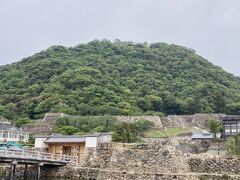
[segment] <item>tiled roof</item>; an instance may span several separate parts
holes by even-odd
[[[15,127],[10,124],[1,124],[0,122],[0,130],[5,131],[19,131],[21,130]]]
[[[85,135],[80,136],[74,135],[56,135],[48,136],[47,140],[44,141],[47,143],[77,143],[84,142],[86,141],[86,137],[97,137],[101,135],[108,135],[112,133],[107,132],[105,133],[96,133]],[[47,137],[46,136],[41,136],[43,135],[39,136],[35,136],[36,138]]]
[[[213,137],[213,135],[211,134],[193,134],[192,137],[192,139],[212,139]]]
[[[76,143],[85,142],[86,138],[82,136],[48,136],[50,137],[46,140],[44,141],[47,143]]]
[[[199,132],[193,132],[192,137],[192,139],[212,139],[213,137],[212,133],[209,132],[205,130],[203,130]]]

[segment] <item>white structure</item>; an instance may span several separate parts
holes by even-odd
[[[97,133],[81,136],[71,136],[55,135],[45,136],[43,135],[35,136],[35,147],[38,148],[42,148],[46,149],[49,148],[48,142],[49,143],[61,143],[65,142],[72,143],[77,143],[81,142],[84,143],[86,148],[93,148],[98,146],[98,144],[109,143],[112,141],[112,133],[108,132],[106,133]]]
[[[98,139],[98,137],[93,135],[94,136],[86,136],[85,145],[85,147],[89,148],[96,147],[97,147]]]
[[[45,142],[48,138],[50,136],[46,136],[42,135],[43,136],[36,136],[35,139],[35,147],[38,148],[48,148],[48,144],[45,143]]]
[[[99,142],[100,143],[108,143],[112,141],[112,133],[111,132],[108,132],[104,133],[100,133],[99,138],[98,136]]]
[[[11,141],[18,142],[22,141],[23,142],[28,142],[29,140],[29,133],[21,131],[21,129],[19,129],[11,125],[12,124],[8,121],[0,121],[0,141],[6,142]]]

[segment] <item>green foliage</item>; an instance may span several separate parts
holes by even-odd
[[[227,141],[228,151],[229,155],[236,155],[237,151],[236,146],[236,142],[234,137],[229,137]]]
[[[213,65],[198,55],[193,50],[183,47],[175,45],[170,45],[163,43],[144,44],[117,41],[115,42],[95,40],[86,44],[81,44],[77,46],[68,48],[60,46],[54,46],[21,61],[10,65],[0,66],[0,116],[15,120],[19,117],[38,118],[42,116],[47,112],[62,112],[73,115],[139,115],[151,113],[152,114],[185,114],[218,112],[234,114],[240,114],[240,79],[224,71],[220,68]]]
[[[239,155],[240,155],[240,135],[239,134],[234,136],[236,148],[236,154]]]
[[[15,123],[16,127],[19,127],[17,128],[22,127],[20,126],[26,124],[31,123],[31,120],[28,118],[18,118]]]
[[[131,143],[139,141],[141,136],[143,136],[144,132],[145,132],[151,128],[152,128],[154,124],[151,122],[145,120],[141,120],[133,123],[128,123],[124,122],[117,126],[114,131],[113,134],[113,141],[120,142],[124,142]]]
[[[239,134],[232,137],[229,137],[227,141],[227,146],[229,155],[240,155],[240,136]]]
[[[162,137],[160,138],[169,137],[173,137],[178,136],[188,133],[192,132],[191,131],[191,129],[185,128],[167,128],[167,129],[162,131],[158,131],[154,130],[146,131],[145,136],[150,138],[153,137]]]
[[[130,143],[138,141],[138,133],[136,125],[133,123],[121,123],[116,129],[113,134],[113,141],[120,142],[125,142]]]
[[[231,179],[229,175],[226,173],[222,174],[222,178],[221,176],[222,180],[230,180]]]
[[[69,116],[71,117],[64,117],[57,120],[56,125],[57,127],[72,126],[76,127],[80,132],[106,132],[113,131],[120,123],[116,118],[109,116],[79,116],[73,117]]]
[[[72,135],[79,132],[79,129],[73,126],[61,126],[63,127],[58,127],[54,128],[54,132],[57,133],[58,133],[66,135]]]
[[[154,128],[154,123],[150,121],[146,120],[140,120],[138,121],[137,121],[133,124],[135,124],[137,129],[142,132],[146,131],[152,128],[153,126]]]
[[[54,130],[54,132],[71,135],[74,134],[85,134],[95,132],[113,132],[113,141],[121,142],[125,142],[129,143],[138,141],[141,136],[145,135],[143,134],[154,126],[154,123],[146,120],[142,120],[132,123],[128,123],[126,122],[122,123],[118,121],[117,120],[117,119],[111,116],[77,116],[73,117],[69,116],[70,117],[64,117],[57,120]]]
[[[221,122],[216,120],[210,119],[209,121],[208,119],[207,125],[211,133],[212,132],[215,140],[217,137],[216,135],[221,131],[223,127]]]

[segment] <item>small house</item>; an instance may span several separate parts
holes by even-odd
[[[72,156],[77,156],[79,163],[82,159],[86,148],[95,148],[101,144],[110,143],[112,139],[111,140],[112,134],[110,133],[93,133],[95,134],[91,134],[82,136],[70,135],[71,136],[64,135],[60,135],[40,136],[35,136],[35,148],[40,148],[48,152],[49,153],[61,155]]]
[[[239,134],[240,132],[240,116],[238,115],[228,115],[222,118],[223,128],[223,138],[225,138],[229,136],[233,136]]]
[[[191,135],[191,139],[194,141],[203,140],[209,140],[213,139],[213,134],[207,131],[203,130],[201,131],[193,132],[192,137]]]
[[[0,141],[3,142],[10,142],[8,141],[17,142],[28,142],[29,140],[29,133],[25,132],[24,133],[21,129],[17,128],[11,124],[12,123],[7,120],[1,120],[0,123]]]

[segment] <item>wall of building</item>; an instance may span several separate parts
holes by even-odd
[[[48,138],[44,137],[38,137],[36,138],[35,139],[35,146],[33,147],[38,148],[48,148],[48,144],[44,143],[44,141]]]
[[[101,134],[99,137],[99,143],[110,143],[112,140],[112,134]]]
[[[97,139],[98,141],[97,137],[86,137],[86,142],[85,147],[89,148],[93,147],[97,147]]]
[[[29,134],[27,133],[22,132],[18,131],[20,132],[10,131],[0,131],[0,141],[12,141],[17,142],[21,141],[24,142],[28,142],[29,140]]]
[[[60,143],[52,144],[53,143],[49,144],[48,152],[51,153],[55,154],[64,155],[64,154],[68,156],[70,155],[71,156],[78,156],[78,161],[81,165],[82,163],[82,161],[84,157],[84,153],[85,145],[84,143]],[[64,152],[64,146],[66,147],[70,147],[69,151],[69,155],[68,152]]]

